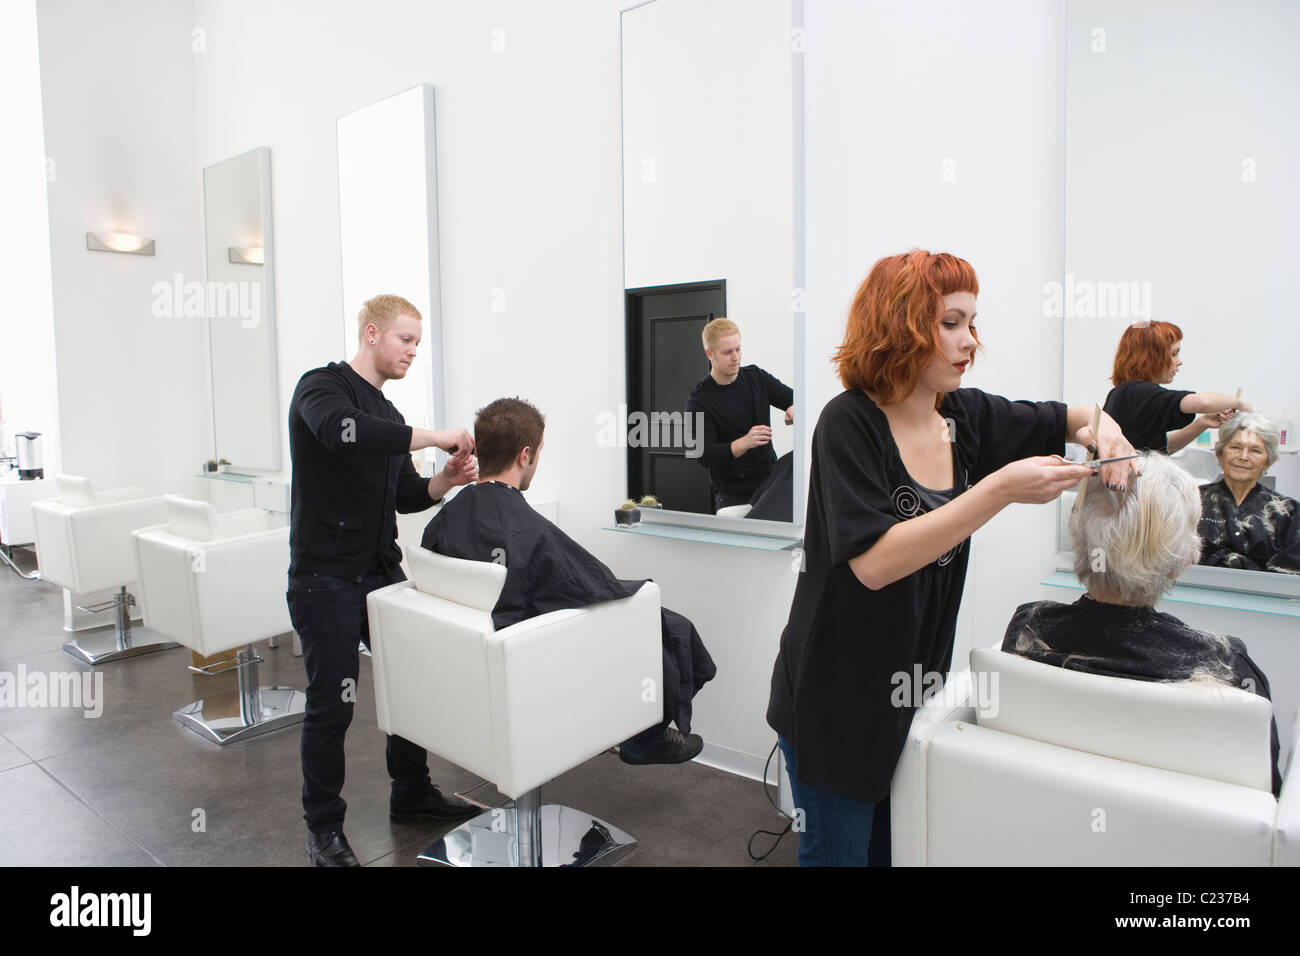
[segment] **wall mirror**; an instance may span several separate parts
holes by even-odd
[[[755,521],[803,522],[802,369],[796,359],[802,328],[798,301],[803,282],[802,6],[797,0],[654,0],[622,12],[622,150],[627,393],[619,402],[628,413],[628,497],[654,494],[667,511],[660,518],[695,524],[717,510],[703,453],[704,421],[687,411],[688,398],[712,376],[700,333],[711,319],[724,316],[739,326],[742,372],[699,398],[710,411],[746,387],[754,365],[794,391],[793,426],[786,423],[785,409],[760,402],[759,423],[771,427],[769,494],[753,499]],[[731,508],[718,521],[738,530],[744,515]]]
[[[1117,343],[1128,324],[1148,319],[1172,322],[1182,330],[1181,366],[1168,389],[1240,393],[1274,422],[1300,413],[1294,361],[1300,353],[1300,324],[1296,320],[1295,264],[1300,258],[1300,127],[1293,121],[1300,94],[1300,66],[1291,47],[1300,30],[1300,5],[1279,0],[1188,2],[1180,0],[1068,0],[1066,21],[1066,115],[1065,276],[1052,297],[1044,290],[1045,312],[1063,321],[1063,400],[1069,404],[1105,403]],[[1300,575],[1192,566],[1181,583],[1275,594],[1300,595]],[[1222,474],[1211,445],[1192,445],[1174,458],[1204,486]],[[1262,479],[1280,493],[1300,498],[1300,455],[1283,453]],[[1067,518],[1072,497],[1062,498],[1058,537],[1059,566],[1069,568]]]
[[[228,460],[236,469],[278,471],[281,465],[274,283],[274,261],[271,195],[270,149],[262,146],[203,169],[205,251],[207,285],[206,310],[211,378],[213,430],[216,458]]]
[[[357,316],[364,301],[378,294],[397,294],[413,303],[422,314],[422,337],[416,359],[403,379],[387,382],[383,392],[413,428],[439,429],[443,427],[443,389],[433,86],[423,84],[341,117],[337,122],[344,357],[350,358],[358,348]],[[432,466],[427,460],[423,471],[430,475]]]

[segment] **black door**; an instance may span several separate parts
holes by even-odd
[[[685,404],[692,388],[710,372],[700,335],[707,322],[726,314],[725,279],[703,282],[626,290],[628,409],[628,495],[636,499],[645,494],[655,494],[665,509],[713,514],[707,471],[698,457],[689,456],[703,439],[698,429],[684,429]]]

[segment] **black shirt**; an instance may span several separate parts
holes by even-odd
[[[873,592],[858,581],[847,561],[867,551],[893,525],[929,511],[924,492],[904,467],[884,413],[861,390],[849,390],[827,403],[814,432],[804,546],[804,562],[772,677],[767,723],[795,747],[800,778],[804,783],[854,799],[878,802],[885,798],[922,689],[917,687],[909,705],[895,706],[896,674],[913,674],[914,663],[945,680],[950,665],[968,554],[964,541],[919,571]],[[1067,409],[1060,403],[1013,402],[975,389],[960,389],[945,396],[939,413],[952,421],[954,498],[1000,467],[1026,456],[1063,453]]]
[[[1167,433],[1187,426],[1195,420],[1195,414],[1182,412],[1179,408],[1182,398],[1195,392],[1170,390],[1152,382],[1135,381],[1125,383],[1111,390],[1102,409],[1115,420],[1126,438],[1137,451],[1150,450],[1168,454]]]
[[[769,406],[786,411],[794,402],[794,391],[757,365],[743,366],[734,381],[726,385],[719,385],[709,374],[692,389],[686,405],[687,414],[703,413],[703,452],[698,461],[710,470],[710,486],[714,495],[721,493],[749,497],[772,469],[777,457],[771,443],[750,449],[737,458],[731,452],[731,442],[747,434],[753,426],[770,423]]]
[[[1071,606],[1047,600],[1019,606],[1005,633],[1002,650],[1045,663],[1087,673],[1149,681],[1180,681],[1203,675],[1271,699],[1267,678],[1249,656],[1245,643],[1234,637],[1221,637],[1192,628],[1175,617],[1151,608],[1102,603],[1085,594]],[[1280,792],[1281,777],[1277,769],[1279,746],[1275,719],[1271,727],[1272,787],[1275,796]]]
[[[429,479],[419,476],[409,454],[412,431],[390,401],[345,363],[331,363],[303,374],[294,392],[289,411],[289,438],[292,466],[290,535],[291,569],[298,573],[313,571],[338,577],[360,576],[379,566],[396,567],[402,559],[397,543],[396,513],[422,511],[435,503],[428,495]]]
[[[1295,500],[1256,483],[1239,505],[1224,481],[1220,480],[1200,487],[1202,514],[1198,530],[1203,542],[1200,563],[1205,565],[1300,574],[1300,514]]]

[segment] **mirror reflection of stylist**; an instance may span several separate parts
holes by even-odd
[[[711,373],[693,388],[686,404],[686,413],[703,415],[703,449],[699,462],[709,469],[711,494],[715,513],[721,508],[749,503],[755,491],[772,470],[777,458],[771,445],[770,406],[783,410],[787,424],[793,421],[794,394],[792,389],[757,365],[741,366],[741,340],[739,328],[727,318],[719,317],[708,323],[701,334]]]
[[[344,738],[353,714],[359,668],[358,642],[369,642],[366,596],[371,590],[404,580],[396,538],[396,514],[427,510],[452,487],[477,480],[473,439],[465,429],[434,431],[409,427],[381,390],[386,381],[405,377],[421,339],[420,314],[410,302],[397,296],[379,295],[365,302],[358,316],[359,348],[351,363],[336,363],[304,373],[296,388],[288,414],[292,465],[291,550],[287,598],[293,625],[300,638],[308,681],[301,750],[308,859],[315,866],[343,867],[360,865],[343,833]],[[387,771],[392,780],[389,817],[396,822],[458,820],[475,815],[478,808],[444,798],[429,778],[424,749],[391,734],[387,739]],[[417,473],[409,452],[433,446],[455,453],[441,472],[428,480]]]
[[[803,566],[773,672],[767,722],[778,732],[797,809],[803,809],[800,865],[888,865],[888,798],[894,770],[924,688],[910,685],[918,668],[925,684],[947,678],[968,556],[965,539],[1011,503],[1049,503],[1091,471],[1059,457],[1067,440],[1099,447],[1102,458],[1133,453],[1113,420],[1103,414],[1096,438],[1090,434],[1091,407],[1013,401],[959,385],[979,344],[974,327],[978,282],[970,264],[953,256],[917,250],[878,261],[856,294],[836,362],[845,391],[825,405],[813,435]],[[1105,465],[1099,478],[1114,488],[1126,487],[1132,464]]]
[[[1182,335],[1179,326],[1161,321],[1133,323],[1122,335],[1114,360],[1112,379],[1113,388],[1106,398],[1104,409],[1119,425],[1125,436],[1137,449],[1172,454],[1193,442],[1205,430],[1218,427],[1237,410],[1251,411],[1250,403],[1221,393],[1170,390],[1162,387],[1171,383],[1183,363],[1179,357]]]

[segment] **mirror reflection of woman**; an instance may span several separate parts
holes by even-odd
[[[1178,326],[1167,321],[1135,322],[1122,335],[1115,356],[1112,377],[1113,388],[1106,398],[1104,409],[1120,426],[1125,436],[1137,449],[1172,454],[1193,442],[1205,430],[1218,427],[1237,410],[1251,411],[1251,405],[1242,399],[1216,392],[1196,392],[1167,389],[1183,364],[1180,355],[1182,333]]]
[[[1232,417],[1220,430],[1215,449],[1223,475],[1218,481],[1201,487],[1202,515],[1199,530],[1203,543],[1200,563],[1205,565],[1300,574],[1300,507],[1295,500],[1259,484],[1264,470],[1276,462],[1278,455],[1279,431],[1271,421],[1255,412]]]
[[[950,666],[969,550],[965,540],[1012,502],[1049,503],[1092,471],[1059,457],[1067,440],[1094,447],[1106,459],[1133,453],[1113,419],[1102,415],[1095,439],[1090,430],[1094,406],[1069,408],[1057,402],[1016,402],[960,385],[979,343],[974,326],[978,281],[970,264],[952,255],[915,251],[877,261],[855,297],[836,362],[845,390],[824,406],[813,435],[802,569],[774,668],[767,718],[783,751],[799,821],[801,866],[888,864],[888,792],[921,694],[942,684]],[[1136,472],[1130,460],[1103,466],[1098,479],[1119,491]]]

